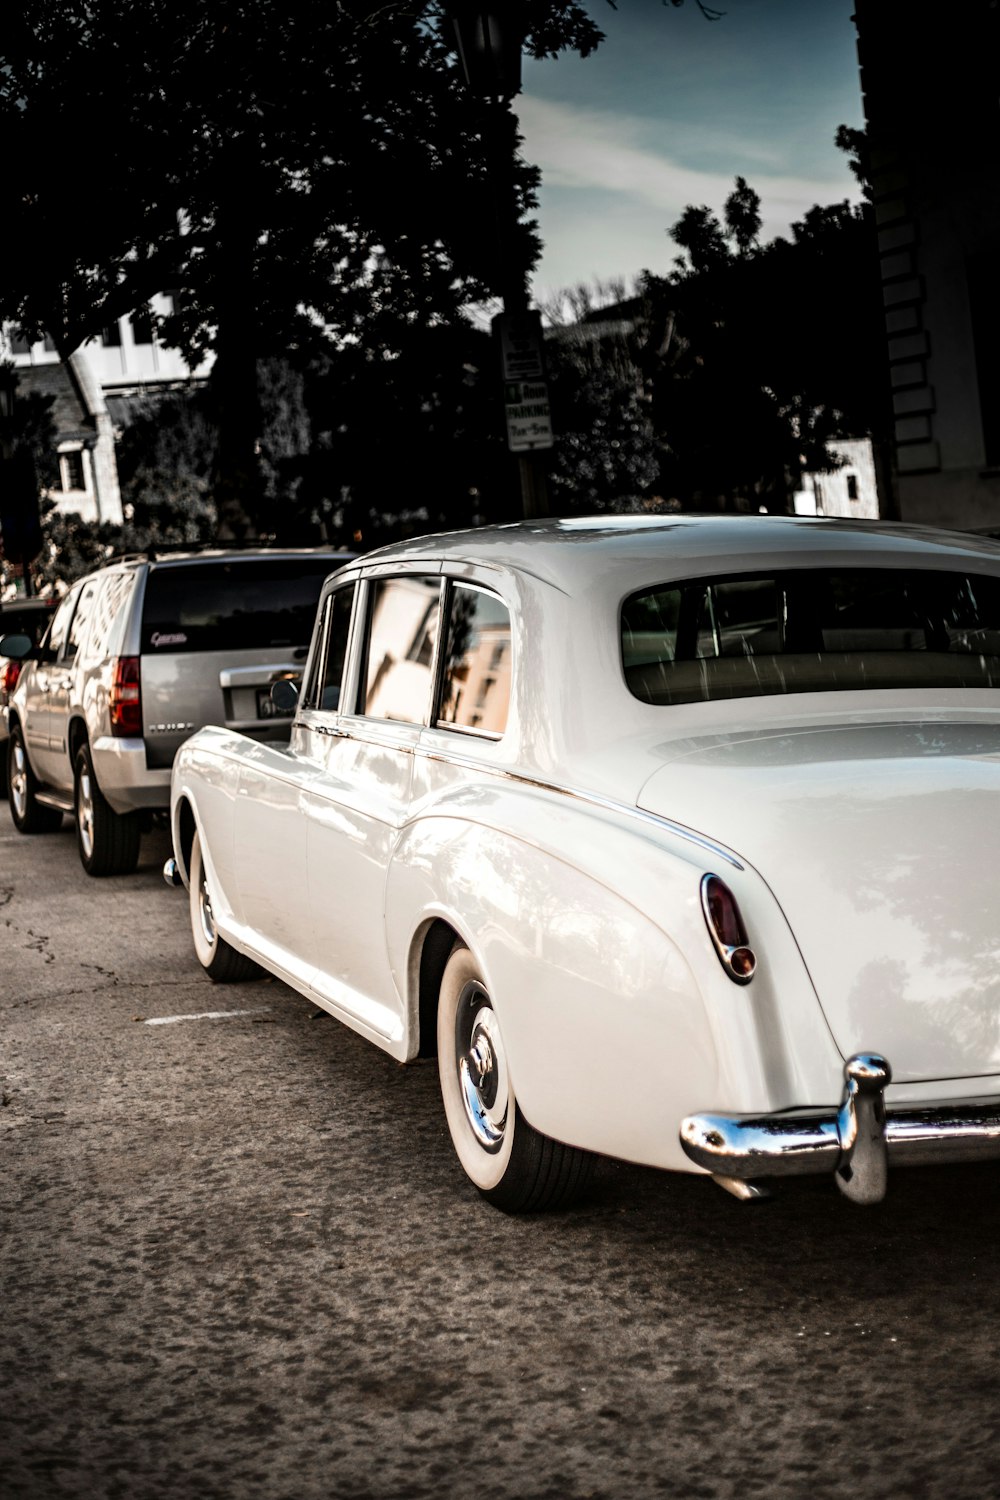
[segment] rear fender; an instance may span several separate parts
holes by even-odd
[[[396,982],[407,997],[411,1056],[419,1045],[419,944],[434,919],[446,922],[476,955],[500,1019],[517,1096],[527,1118],[544,1133],[571,1144],[654,1165],[691,1168],[677,1141],[678,1120],[697,1106],[690,1101],[719,1097],[719,1071],[713,1035],[694,974],[678,946],[641,911],[600,881],[511,834],[449,818],[429,818],[409,827],[396,850],[387,885],[387,939]]]

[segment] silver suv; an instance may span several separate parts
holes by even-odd
[[[25,834],[58,828],[64,813],[74,815],[84,870],[95,876],[129,873],[137,864],[141,831],[169,804],[171,767],[178,745],[205,723],[219,724],[270,742],[289,738],[291,719],[278,713],[269,697],[272,681],[302,674],[322,581],[351,556],[318,549],[262,549],[126,558],[76,582],[60,605],[40,645],[10,634],[0,639],[0,652],[25,662],[5,711],[9,735],[8,788],[12,821]]]

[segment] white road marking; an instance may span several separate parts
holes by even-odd
[[[270,1007],[258,1007],[258,1008],[230,1011],[213,1011],[200,1013],[182,1014],[146,1019],[143,1024],[152,1025],[164,1025],[187,1021],[193,1021],[205,1019],[221,1019],[261,1014],[268,1011]]]

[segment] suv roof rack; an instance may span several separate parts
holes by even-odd
[[[114,564],[151,561],[178,556],[196,556],[211,552],[226,553],[250,550],[261,552],[286,552],[340,555],[347,550],[336,546],[332,543],[324,543],[308,546],[284,545],[276,542],[272,539],[219,540],[202,542],[183,542],[154,544],[146,548],[110,555],[102,566],[110,566]]]

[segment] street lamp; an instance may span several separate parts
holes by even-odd
[[[454,28],[461,65],[469,91],[480,97],[498,97],[507,101],[521,90],[521,57],[523,38],[523,21],[520,5],[483,5],[474,0],[455,0],[447,9]]]
[[[460,63],[469,92],[487,101],[485,122],[489,177],[493,196],[498,282],[504,313],[493,322],[504,376],[508,448],[517,454],[523,515],[531,519],[548,513],[547,490],[541,450],[552,446],[539,315],[529,312],[526,277],[517,260],[513,236],[518,220],[514,175],[517,123],[509,102],[521,90],[521,56],[524,37],[523,7],[514,0],[485,4],[480,0],[450,0],[445,11],[454,29]]]

